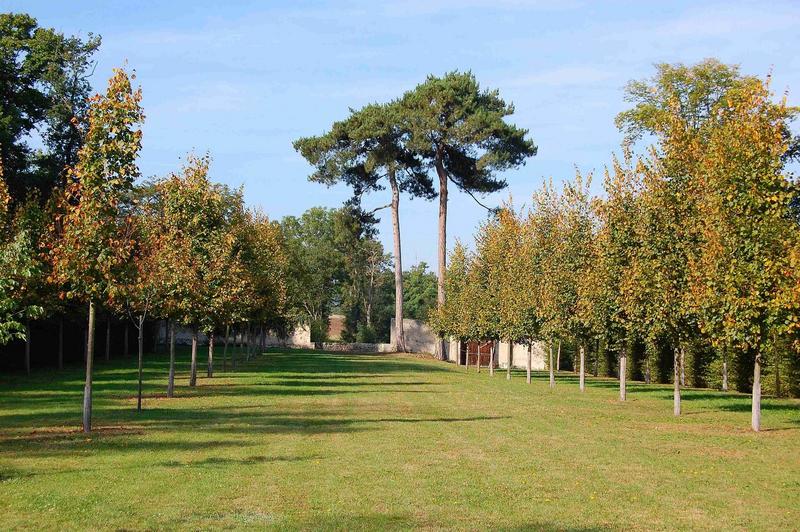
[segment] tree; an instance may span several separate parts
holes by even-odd
[[[752,387],[752,429],[759,432],[761,423],[761,369],[765,350],[772,332],[779,327],[783,318],[782,295],[790,282],[791,252],[797,238],[797,229],[790,215],[792,198],[797,194],[796,186],[785,176],[782,156],[787,150],[786,130],[788,121],[795,113],[784,101],[773,103],[768,83],[752,80],[729,91],[713,111],[720,119],[704,124],[700,137],[704,141],[691,143],[696,158],[703,193],[699,208],[702,221],[703,241],[694,283],[694,293],[702,306],[719,308],[725,318],[711,326],[716,342],[738,347],[751,355],[754,364]]]
[[[352,111],[348,119],[334,123],[331,131],[322,136],[305,138],[295,141],[294,146],[317,170],[308,179],[326,184],[330,186],[341,181],[352,187],[356,204],[365,193],[383,189],[383,179],[388,182],[391,192],[391,202],[387,206],[391,208],[394,245],[396,350],[405,352],[405,343],[403,331],[403,287],[399,208],[400,194],[407,191],[411,196],[432,199],[435,195],[432,183],[419,158],[404,147],[407,133],[402,126],[401,107],[395,102],[387,105],[371,104],[357,111]]]
[[[404,130],[408,131],[407,149],[430,167],[435,169],[439,182],[438,267],[437,305],[441,306],[445,301],[446,239],[446,228],[448,193],[448,182],[452,182],[457,188],[470,194],[495,192],[505,187],[507,182],[496,176],[497,172],[522,165],[527,158],[536,154],[536,147],[526,136],[528,131],[506,123],[504,118],[513,114],[514,107],[501,99],[498,91],[481,89],[473,74],[454,71],[441,77],[429,76],[426,81],[404,95],[400,101]],[[444,358],[444,349],[440,342],[440,356]]]
[[[53,229],[60,235],[51,252],[54,278],[60,282],[68,285],[66,295],[87,301],[89,305],[88,336],[86,362],[86,379],[84,391],[83,428],[85,432],[91,432],[92,379],[95,315],[96,304],[114,297],[118,288],[117,279],[121,278],[129,260],[132,247],[130,216],[125,212],[124,203],[139,173],[136,161],[141,145],[141,131],[138,127],[144,119],[139,103],[141,99],[141,89],[134,90],[131,85],[132,76],[120,69],[115,69],[105,94],[92,97],[83,147],[79,151],[77,164],[70,172],[70,181],[63,202],[63,214],[56,219]]]
[[[85,41],[75,37],[68,37],[51,29],[39,27],[35,19],[26,14],[5,13],[0,15],[0,70],[4,73],[0,78],[0,157],[4,162],[11,195],[15,201],[24,201],[30,191],[38,190],[41,199],[47,199],[54,184],[65,181],[66,168],[75,165],[83,134],[78,126],[86,118],[90,89],[88,81],[91,58],[100,45],[100,39],[90,34]],[[37,155],[29,144],[30,134],[36,130],[40,132],[47,150]]]
[[[427,320],[429,313],[436,306],[437,286],[437,279],[436,274],[428,270],[428,265],[424,262],[420,262],[403,273],[404,293],[404,308],[408,317],[418,320]]]

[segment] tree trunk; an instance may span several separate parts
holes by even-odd
[[[755,359],[753,379],[752,398],[752,411],[751,424],[753,431],[760,432],[761,418],[761,353],[759,349],[756,354]]]
[[[681,346],[680,357],[680,381],[681,387],[685,387],[685,349]]]
[[[105,361],[110,361],[110,349],[111,327],[111,320],[110,316],[107,320],[106,334],[105,343]]]
[[[620,401],[626,401],[626,388],[627,366],[627,343],[624,343],[621,350],[619,360],[619,386]]]
[[[679,368],[680,364],[679,347],[674,347],[674,370],[673,374],[674,388],[674,416],[681,416],[681,397],[680,374],[680,370]]]
[[[207,377],[212,379],[213,375],[213,365],[214,343],[214,331],[209,332],[208,358],[207,365]]]
[[[480,366],[481,368],[480,362],[480,358],[481,352],[480,343],[477,343],[477,349],[476,366],[477,372],[480,373]]]
[[[223,356],[223,372],[227,372],[227,355],[229,339],[230,331],[230,326],[228,323],[226,326],[224,341]]]
[[[399,216],[399,201],[400,191],[394,174],[394,170],[391,170],[388,177],[390,182],[392,198],[391,205],[394,253],[395,301],[395,350],[399,352],[406,352],[404,332],[403,316],[404,312],[403,310],[404,300],[402,268],[401,239]]]
[[[776,397],[781,397],[782,393],[781,387],[780,370],[780,361],[781,363],[780,353],[779,349],[776,349],[775,358],[775,393]]]
[[[561,345],[561,341],[559,338],[558,343],[557,349],[556,366],[556,371],[560,371],[560,365]]]
[[[197,327],[193,327],[192,332],[191,358],[190,375],[190,379],[189,386],[193,387],[196,386],[197,374],[197,356],[198,336],[198,332]]]
[[[594,361],[594,370],[593,375],[594,377],[598,377],[599,373],[599,363],[600,345],[600,341],[598,338],[596,341],[596,347]]]
[[[170,357],[167,396],[171,398],[174,396],[175,363],[175,324],[174,320],[170,320],[169,341],[169,353]]]
[[[532,356],[532,342],[528,346],[527,356],[526,369],[526,379],[527,385],[531,383]]]
[[[553,348],[552,341],[548,343],[549,351],[549,385],[551,389],[555,387],[554,367]]]
[[[579,357],[580,355],[579,363],[580,367],[579,376],[579,387],[581,392],[585,391],[585,351],[584,346],[585,345],[581,344],[579,350]]]
[[[58,345],[58,368],[59,370],[63,369],[63,347],[64,343],[63,340],[64,324],[63,315],[59,320]]]
[[[88,324],[87,329],[86,370],[84,391],[83,404],[83,416],[82,423],[84,432],[87,433],[91,432],[92,396],[92,375],[94,352],[95,309],[94,301],[90,301],[89,305]]]
[[[507,380],[511,380],[511,369],[513,357],[513,341],[509,341],[508,357],[507,366],[507,371],[506,376]]]
[[[727,353],[723,352],[722,378],[722,391],[728,391],[728,376],[727,357]]]
[[[141,412],[142,408],[142,386],[144,339],[144,323],[145,317],[143,313],[139,318],[138,333],[138,383],[137,406],[137,412]]]
[[[438,228],[438,268],[437,291],[437,306],[440,310],[445,302],[445,285],[446,263],[447,243],[446,232],[448,192],[448,181],[442,158],[442,154],[438,151],[436,155],[435,165],[439,180],[439,205]],[[440,359],[444,361],[446,355],[445,353],[444,338],[438,342],[439,355]]]
[[[494,376],[494,344],[493,342],[490,346],[489,370],[490,376]]]
[[[127,319],[125,323],[124,334],[124,357],[127,359],[129,356],[129,326],[127,321]]]
[[[30,375],[31,371],[31,340],[30,321],[31,320],[27,319],[25,325],[25,347],[24,354],[25,360],[24,360],[26,372],[27,375]]]

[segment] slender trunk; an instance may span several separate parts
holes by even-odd
[[[623,343],[622,349],[620,353],[619,364],[619,380],[620,378],[619,387],[620,401],[626,401],[626,389],[627,367],[627,343]]]
[[[680,362],[679,347],[674,347],[674,370],[673,374],[674,388],[674,416],[681,416],[681,397],[680,374]]]
[[[439,206],[438,229],[438,268],[437,291],[437,307],[441,309],[445,301],[445,282],[447,243],[446,233],[448,190],[448,178],[444,167],[442,154],[439,150],[436,155],[435,165],[439,180]],[[438,342],[439,355],[440,359],[445,360],[445,353],[444,338]]]
[[[142,391],[143,369],[144,336],[144,323],[145,317],[143,313],[139,318],[138,322],[138,383],[137,406],[137,412],[141,412],[142,408]]]
[[[650,358],[650,355],[648,354],[645,361],[646,366],[645,367],[645,376],[644,374],[646,384],[650,384],[651,382]]]
[[[594,377],[598,377],[599,373],[599,363],[600,345],[600,341],[598,338],[596,341],[596,345],[594,361],[594,368],[593,375]]]
[[[552,341],[548,343],[549,351],[549,385],[551,389],[555,387],[554,366],[553,348]]]
[[[506,378],[509,380],[511,379],[511,369],[513,358],[513,345],[514,345],[513,341],[509,341],[508,357],[507,368]]]
[[[213,365],[214,343],[214,331],[212,330],[209,334],[208,356],[207,367],[207,377],[212,379],[213,375]]]
[[[480,373],[480,369],[481,365],[480,362],[481,352],[480,343],[477,343],[477,347],[476,366],[477,372]]]
[[[526,379],[527,385],[531,383],[532,356],[532,343],[529,343],[528,348],[527,354],[526,369]]]
[[[227,355],[229,339],[230,331],[230,326],[228,323],[226,326],[224,341],[223,356],[223,372],[227,371]]]
[[[728,377],[727,356],[727,352],[723,351],[722,379],[722,391],[728,391]]]
[[[124,357],[128,359],[129,353],[129,326],[126,319],[126,321],[124,331]]]
[[[31,369],[31,340],[30,321],[31,320],[27,319],[25,325],[25,349],[24,354],[25,360],[24,360],[26,372],[27,375],[30,375]]]
[[[404,312],[403,310],[404,300],[402,268],[401,239],[399,216],[399,201],[400,191],[394,173],[393,168],[389,174],[389,180],[391,188],[392,199],[391,204],[394,251],[395,305],[395,350],[399,352],[406,352],[404,332],[403,316]]]
[[[560,358],[561,352],[561,341],[559,338],[558,343],[557,349],[556,366],[556,371],[560,371],[560,364],[561,356]]]
[[[59,320],[58,345],[58,368],[63,370],[63,349],[64,341],[63,343],[64,321],[62,316]]]
[[[490,351],[489,368],[490,376],[494,376],[494,344],[493,342],[490,346]]]
[[[581,392],[585,391],[585,351],[584,346],[585,345],[581,344],[579,350],[579,355],[580,359],[579,360],[580,369],[579,374],[579,387]]]
[[[169,353],[170,357],[167,396],[171,398],[174,396],[175,364],[175,324],[173,319],[170,322],[169,337]]]
[[[760,432],[761,418],[761,352],[760,350],[756,352],[753,377],[752,400],[752,411],[751,424],[753,431]]]
[[[781,363],[780,355],[780,351],[776,348],[775,359],[775,393],[776,397],[780,397],[782,392],[781,388],[780,369],[780,361]]]
[[[685,351],[684,347],[681,347],[680,354],[680,381],[681,387],[685,387]]]
[[[111,320],[110,316],[107,320],[106,325],[105,352],[105,361],[110,361],[110,349],[111,327]]]
[[[86,364],[86,370],[84,391],[83,404],[83,431],[87,433],[91,432],[92,396],[92,375],[94,352],[95,307],[94,302],[90,300],[89,307],[87,334],[87,346],[85,358]]]
[[[189,386],[196,387],[197,373],[197,354],[198,336],[198,332],[197,327],[193,327],[192,332],[191,358],[190,375],[190,379]]]

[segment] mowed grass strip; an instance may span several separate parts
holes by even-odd
[[[201,374],[196,389],[187,388],[188,353],[181,352],[176,398],[165,398],[167,359],[162,356],[146,356],[144,412],[135,413],[135,361],[98,362],[95,383],[95,432],[88,437],[79,431],[83,368],[4,377],[0,382],[0,529],[409,529],[692,529],[796,529],[800,520],[800,401],[765,399],[763,433],[749,432],[749,396],[705,390],[684,390],[684,416],[673,418],[670,386],[631,384],[627,403],[617,401],[617,381],[589,378],[587,392],[580,394],[574,374],[559,374],[555,391],[548,388],[546,373],[537,373],[531,386],[516,371],[512,379],[413,357],[275,351],[223,373],[220,364],[213,379]]]

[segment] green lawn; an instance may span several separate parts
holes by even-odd
[[[200,379],[196,390],[187,388],[186,353],[182,353],[177,398],[164,399],[166,359],[160,355],[147,357],[145,412],[135,413],[135,361],[98,362],[96,376],[95,431],[89,438],[78,432],[82,386],[82,369],[2,377],[0,381],[0,529],[213,529],[217,528],[430,529],[685,529],[694,528],[791,530],[800,526],[800,402],[765,399],[762,434],[749,432],[749,396],[687,389],[682,418],[673,419],[670,387],[632,384],[627,403],[618,403],[615,380],[590,379],[586,394],[580,394],[573,374],[560,375],[556,391],[549,391],[544,373],[527,386],[521,373],[507,383],[504,372],[495,375],[410,357],[271,352],[233,372]]]

